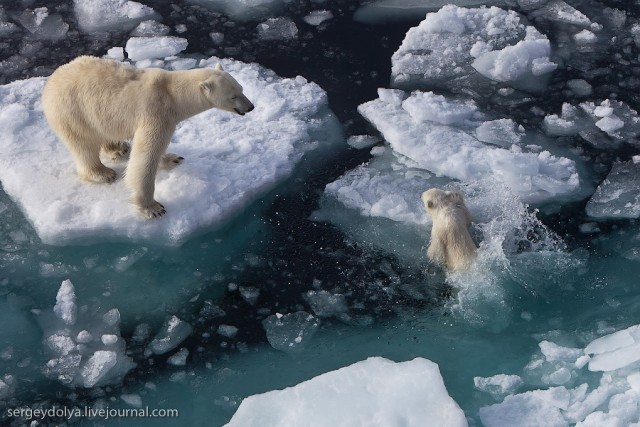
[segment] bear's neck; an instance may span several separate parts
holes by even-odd
[[[178,115],[177,120],[182,121],[214,107],[202,94],[199,82],[205,79],[201,76],[202,72],[199,68],[194,70],[178,71],[172,71],[167,73],[168,82],[167,89],[173,99],[175,108]]]

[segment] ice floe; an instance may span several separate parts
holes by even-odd
[[[546,86],[546,78],[557,66],[550,59],[550,41],[532,26],[525,25],[516,12],[504,10],[497,7],[462,8],[448,4],[436,12],[429,13],[421,23],[408,31],[400,47],[392,56],[392,87],[408,88],[441,86],[447,84],[472,87],[488,83],[482,81],[482,76],[497,82],[502,82],[514,87],[527,90],[539,90]]]
[[[469,104],[461,104],[455,101],[444,101],[439,108],[432,105],[434,96],[417,91],[407,97],[402,91],[379,89],[379,99],[361,105],[357,110],[380,131],[394,151],[407,157],[419,168],[465,182],[482,180],[490,177],[503,183],[525,202],[539,203],[553,198],[570,196],[580,190],[580,181],[575,162],[567,158],[555,156],[545,150],[532,150],[520,144],[510,144],[509,149],[495,146],[509,143],[502,141],[488,145],[475,138],[465,127],[470,126],[466,119],[471,118],[474,111]],[[491,135],[482,131],[488,130],[483,127],[480,133],[486,141]]]
[[[546,384],[552,387],[508,395],[501,403],[480,408],[480,419],[485,427],[494,427],[508,425],[523,425],[523,419],[528,426],[566,426],[575,425],[583,427],[635,425],[639,420],[638,408],[640,404],[640,324],[595,339],[583,348],[564,347],[549,341],[539,342],[540,355],[535,355],[524,370],[524,375],[538,383]],[[591,371],[595,381],[581,382],[587,379],[584,371]]]
[[[78,20],[78,24],[81,30],[86,32],[105,31],[129,31],[143,21],[155,19],[160,16],[151,8],[135,1],[123,0],[74,0],[74,10]]]
[[[322,426],[347,425],[351,426],[378,425],[388,427],[419,427],[430,426],[467,427],[467,421],[463,412],[458,405],[448,394],[437,364],[422,358],[396,363],[380,357],[373,357],[341,369],[329,372],[284,390],[276,390],[244,399],[237,411],[226,427],[240,426],[244,427],[272,425],[297,427],[307,425]]]
[[[42,112],[40,97],[45,78],[37,78],[13,82],[0,88],[0,125],[4,129],[1,142],[0,177],[4,189],[21,207],[43,241],[52,244],[108,239],[147,240],[168,244],[180,243],[195,233],[220,226],[257,198],[289,176],[303,155],[321,146],[327,147],[341,139],[340,125],[328,108],[326,94],[321,88],[301,77],[284,79],[257,65],[213,58],[198,61],[191,58],[149,59],[156,66],[171,68],[184,68],[190,65],[213,66],[218,62],[243,85],[245,93],[257,108],[243,117],[216,110],[207,111],[182,123],[176,131],[169,149],[186,158],[185,163],[172,171],[159,173],[156,182],[156,197],[168,208],[168,215],[156,221],[146,221],[138,217],[128,202],[129,195],[121,179],[111,185],[100,186],[82,182],[75,173],[71,156],[49,128]],[[111,163],[121,177],[126,163]],[[156,43],[151,56],[163,55],[167,52],[158,52]]]

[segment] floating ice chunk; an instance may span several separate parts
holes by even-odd
[[[137,61],[148,59],[152,59],[163,58],[175,55],[185,50],[188,44],[187,40],[182,38],[170,36],[162,36],[158,37],[133,37],[128,40],[126,44],[125,49],[130,60]]]
[[[309,424],[309,420],[313,420],[313,425],[320,426],[344,425],[351,426],[378,425],[388,427],[421,427],[428,426],[467,427],[467,422],[464,413],[457,404],[448,394],[437,365],[429,360],[418,358],[411,361],[397,363],[378,357],[365,360],[338,370],[329,372],[284,390],[276,390],[245,398],[226,427],[261,427],[267,424],[283,427],[296,427]]]
[[[159,17],[155,11],[151,8],[135,1],[119,0],[74,0],[74,10],[77,17],[80,29],[85,32],[106,31],[127,31],[133,28],[141,22]]]
[[[441,95],[437,95],[432,92],[424,92],[416,91],[402,103],[402,107],[407,111],[415,122],[419,123],[427,121],[446,125],[457,123],[461,123],[469,119],[479,110],[474,101],[468,100],[460,101],[450,100]]]
[[[614,115],[604,117],[596,122],[595,125],[599,128],[605,132],[610,134],[615,132],[623,128],[625,124],[624,122]]]
[[[472,64],[477,71],[486,77],[499,82],[513,82],[518,87],[533,90],[544,87],[545,83],[535,79],[550,73],[556,69],[557,65],[549,60],[550,52],[550,42],[545,38],[528,38],[512,46],[508,46],[500,50],[494,50],[479,55]]]
[[[39,320],[44,332],[44,343],[48,352],[53,358],[48,361],[43,370],[44,375],[54,378],[71,387],[83,386],[90,387],[121,382],[123,378],[135,365],[126,354],[126,344],[119,334],[119,314],[117,309],[113,309],[101,316],[94,313],[77,312],[75,295],[71,281],[63,282],[58,293],[57,303],[51,313],[47,311],[40,314]],[[94,336],[100,336],[101,340],[94,340]],[[105,319],[112,319],[108,323]]]
[[[229,338],[233,338],[237,335],[238,331],[238,328],[232,325],[229,325],[223,324],[218,326],[217,333],[225,337]]]
[[[114,60],[119,61],[123,61],[125,58],[124,52],[124,48],[120,47],[114,47],[109,49],[108,50],[106,56],[107,57]]]
[[[574,40],[579,44],[585,45],[587,44],[591,44],[597,42],[598,38],[597,37],[594,33],[590,31],[585,29],[573,35]]]
[[[118,325],[120,320],[120,314],[119,309],[115,308],[110,310],[102,316],[102,319],[105,324],[112,327]]]
[[[47,7],[41,7],[33,10],[25,10],[19,14],[17,18],[20,23],[30,34],[34,39],[49,40],[59,40],[64,38],[70,26],[63,21],[62,17],[58,14],[49,14]]]
[[[525,135],[524,128],[511,119],[497,119],[499,120],[486,121],[476,128],[475,133],[476,138],[480,141],[500,146],[505,148],[509,148],[514,144],[518,144]]]
[[[169,352],[179,345],[192,333],[193,329],[189,323],[183,321],[174,315],[168,319],[149,345],[149,348],[154,354],[159,355]]]
[[[13,376],[9,374],[5,374],[0,381],[0,399],[7,400],[13,396],[15,392],[16,388],[17,382]]]
[[[364,149],[369,148],[379,143],[380,139],[376,137],[369,135],[352,135],[347,140],[347,144],[352,147],[356,149]]]
[[[177,352],[167,359],[167,363],[168,363],[175,366],[184,366],[186,365],[186,361],[189,354],[189,352],[186,348],[182,348]]]
[[[216,11],[222,12],[234,20],[243,21],[258,20],[276,14],[288,0],[187,0],[192,3],[198,4]]]
[[[587,214],[593,218],[604,219],[627,218],[640,218],[640,164],[637,164],[632,161],[614,163],[612,169],[607,177],[598,187],[587,204],[586,209]]]
[[[563,24],[569,24],[577,26],[586,27],[591,26],[591,21],[588,17],[578,10],[561,0],[552,0],[533,13],[534,16]]]
[[[475,388],[481,391],[489,393],[495,399],[499,399],[505,396],[505,395],[513,393],[522,386],[524,382],[520,376],[516,375],[510,375],[501,374],[490,377],[474,377],[474,384]]]
[[[333,19],[333,13],[327,10],[317,10],[311,12],[303,18],[306,23],[313,26],[317,26],[328,20]]]
[[[577,96],[583,97],[591,95],[593,93],[593,89],[591,85],[586,81],[582,79],[573,79],[566,82],[567,87]]]
[[[244,300],[251,305],[255,305],[260,295],[260,289],[255,287],[249,286],[239,286],[238,290]]]
[[[554,343],[545,340],[539,343],[540,349],[546,360],[550,362],[561,360],[577,360],[583,353],[582,349],[575,348],[571,348],[560,346]]]
[[[554,156],[547,151],[529,153],[518,150],[508,150],[483,144],[464,130],[449,126],[444,126],[429,122],[416,123],[404,109],[378,99],[358,106],[358,111],[380,131],[395,151],[413,160],[418,167],[435,173],[464,181],[482,180],[490,177],[505,184],[525,202],[541,202],[555,197],[571,195],[580,189],[580,181],[574,160]]]
[[[117,353],[113,351],[96,351],[89,359],[83,367],[80,373],[82,379],[83,387],[90,388],[96,385],[117,363]]]
[[[77,315],[77,307],[75,303],[75,290],[70,280],[65,280],[59,289],[56,298],[56,303],[54,307],[54,312],[59,319],[63,321],[67,325],[72,326],[76,323]]]
[[[315,291],[311,290],[303,294],[303,298],[307,301],[316,315],[320,317],[327,317],[338,316],[347,312],[348,308],[345,296],[341,294],[333,294],[325,290]]]
[[[157,21],[153,20],[147,20],[142,22],[131,32],[131,36],[136,37],[154,37],[165,36],[169,34],[171,30],[169,27]]]
[[[271,18],[257,25],[258,38],[262,40],[285,40],[297,37],[298,31],[297,27],[294,22],[287,18],[281,17],[276,18]]]
[[[312,315],[303,311],[300,311],[284,315],[280,314],[272,315],[263,320],[262,324],[267,336],[268,341],[272,347],[278,350],[286,352],[293,352],[302,349],[303,347],[315,333],[319,326],[319,320]]]
[[[93,337],[91,333],[85,330],[81,330],[76,337],[76,342],[80,344],[85,344],[89,343],[93,341]]]
[[[557,387],[546,390],[536,390],[506,397],[502,403],[480,408],[480,419],[485,427],[496,427],[525,425],[535,427],[569,427],[569,423],[562,414],[562,410],[568,408],[571,400],[571,393],[564,387]],[[525,419],[527,424],[522,424]]]
[[[247,64],[215,57],[201,62],[199,66],[213,66],[218,62],[243,85],[245,93],[255,105],[255,110],[241,118],[219,110],[209,110],[182,123],[175,132],[170,149],[185,157],[185,164],[170,171],[159,171],[156,181],[155,197],[167,207],[168,214],[157,221],[144,221],[128,203],[129,193],[121,179],[109,186],[88,185],[78,178],[70,154],[49,128],[42,112],[40,97],[45,78],[18,81],[0,87],[0,125],[4,131],[0,142],[0,178],[4,190],[15,200],[33,225],[42,241],[51,244],[112,240],[139,240],[170,244],[180,243],[192,235],[219,227],[263,194],[289,177],[304,155],[320,148],[326,149],[343,140],[341,127],[329,109],[326,94],[320,87],[301,78],[283,79],[256,64]],[[125,163],[108,163],[121,177]],[[26,143],[29,147],[29,155],[25,152]]]
[[[134,394],[123,394],[119,397],[127,404],[136,408],[141,408],[142,406],[142,399],[140,395]]]
[[[527,88],[540,89],[546,81],[537,78],[555,69],[555,65],[548,60],[549,52],[548,39],[533,28],[525,26],[517,13],[500,9],[496,7],[467,9],[447,4],[435,13],[429,13],[419,26],[408,31],[402,44],[392,57],[392,84],[397,87],[418,88],[442,84],[454,80],[455,84],[476,86],[479,82],[476,69],[489,78],[503,82],[518,83]]]

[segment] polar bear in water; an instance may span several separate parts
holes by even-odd
[[[111,60],[87,56],[82,56],[58,68],[48,80],[43,90],[42,99],[44,112],[51,127],[72,154],[78,175],[85,180],[98,183],[110,183],[116,180],[116,172],[103,164],[100,159],[100,153],[115,159],[131,153],[124,180],[132,193],[130,200],[145,218],[159,217],[166,213],[164,206],[154,199],[155,179],[158,167],[171,168],[181,163],[183,158],[165,151],[179,122],[211,108],[217,108],[242,115],[253,110],[255,106],[244,96],[242,86],[218,65],[213,69],[205,68],[182,71],[168,71],[160,69],[141,69]],[[131,150],[125,140],[133,140]]]
[[[431,215],[433,223],[431,234],[431,240],[427,254],[431,260],[446,267],[451,270],[461,270],[468,269],[477,256],[477,249],[468,230],[471,224],[471,216],[464,202],[462,194],[456,191],[448,191],[432,188],[422,193],[422,200],[427,211]]]

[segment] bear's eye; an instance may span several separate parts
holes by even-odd
[[[427,207],[430,208],[430,209],[434,207],[434,203],[430,200],[428,201],[427,202]]]

